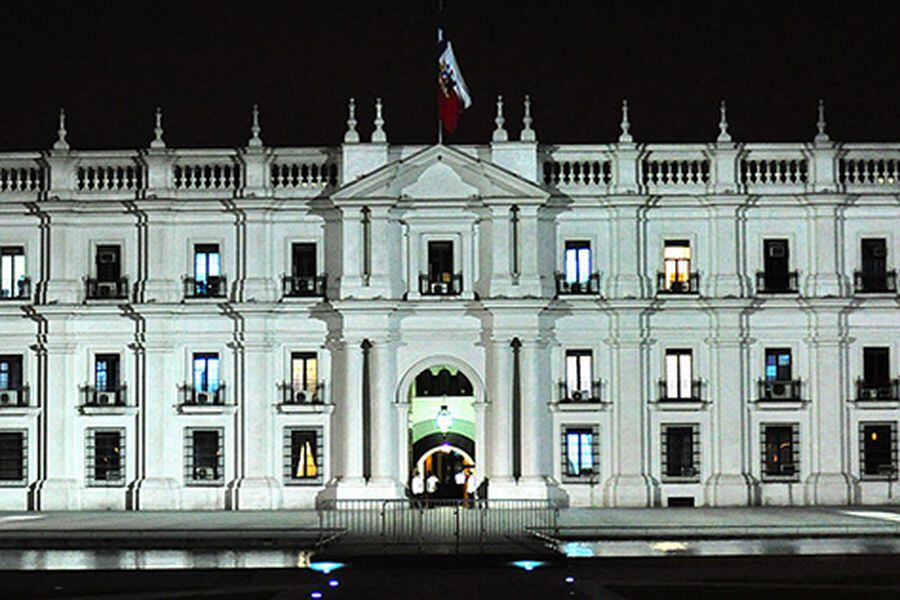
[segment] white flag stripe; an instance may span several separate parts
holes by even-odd
[[[468,89],[452,49],[452,44],[448,41],[445,49],[439,58],[440,62],[447,64],[452,74],[453,79],[456,84],[456,91],[459,96],[464,108],[470,108],[472,101]]]

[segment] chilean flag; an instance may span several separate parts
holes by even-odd
[[[471,98],[449,40],[445,39],[443,28],[439,26],[438,31],[439,55],[438,61],[439,73],[439,93],[438,101],[439,117],[444,128],[449,133],[453,133],[457,127],[461,112],[472,105]]]

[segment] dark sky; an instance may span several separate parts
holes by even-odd
[[[183,0],[144,2],[4,2],[0,7],[0,149],[45,149],[54,141],[58,107],[67,107],[69,142],[76,148],[132,148],[149,144],[154,106],[163,105],[168,146],[238,146],[247,140],[251,104],[261,104],[264,140],[270,145],[337,145],[344,129],[346,97],[357,97],[361,132],[369,134],[375,95],[383,96],[388,135],[396,143],[434,140],[436,83],[436,0],[398,2],[343,0],[226,3]],[[636,141],[713,141],[717,132],[719,98],[728,100],[731,130],[737,141],[810,141],[815,132],[815,99],[826,98],[831,138],[849,141],[900,141],[900,3],[814,1],[624,2],[557,0],[445,0],[449,33],[476,104],[463,117],[454,141],[484,143],[490,139],[496,93],[506,95],[509,130],[519,132],[522,94],[532,94],[536,129],[541,142],[608,142],[618,136],[619,102],[628,97]]]

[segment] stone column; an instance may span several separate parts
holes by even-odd
[[[189,249],[173,246],[173,233],[175,229],[173,222],[168,215],[148,212],[147,247],[148,256],[147,260],[148,270],[146,275],[145,296],[146,301],[160,304],[180,301],[184,292],[181,286],[182,278],[190,273],[186,270],[187,260],[185,256]]]
[[[520,269],[518,289],[517,295],[538,297],[549,291],[549,283],[546,290],[543,289],[544,279],[541,274],[541,260],[539,228],[539,206],[532,204],[519,204],[519,263]]]
[[[748,350],[745,343],[737,337],[710,339],[710,385],[708,399],[712,416],[710,421],[712,449],[712,474],[706,482],[705,495],[707,504],[717,506],[745,506],[754,504],[756,489],[744,457],[744,452],[749,446],[752,457],[757,445],[747,443],[750,430],[745,399],[748,388],[747,381]]]
[[[390,215],[391,206],[374,205],[370,207],[370,249],[371,271],[368,284],[361,292],[367,297],[393,298],[392,281],[392,273],[395,267],[396,258],[400,253],[399,243],[392,231],[392,225]]]
[[[626,340],[614,339],[609,342],[612,356],[611,382],[612,400],[612,448],[613,474],[606,484],[605,501],[607,505],[644,507],[654,505],[658,494],[657,483],[649,474],[649,449],[647,409],[644,393],[646,373],[642,342],[636,338]]]
[[[723,201],[728,203],[723,205],[717,205],[713,208],[714,234],[710,240],[710,250],[712,259],[713,273],[706,287],[713,297],[743,297],[743,289],[749,289],[746,285],[745,277],[740,271],[739,238],[737,228],[736,211],[738,207],[738,202],[729,202],[729,198],[718,197],[716,202]]]
[[[491,297],[513,296],[513,278],[512,274],[513,264],[513,255],[512,216],[510,204],[494,204],[489,206],[491,211],[491,236],[481,236],[481,246],[478,256],[489,257],[491,278],[490,283]]]
[[[235,387],[241,386],[239,411],[242,428],[242,468],[233,487],[236,493],[234,506],[239,509],[278,509],[280,498],[278,481],[272,471],[281,462],[272,456],[271,429],[270,424],[272,409],[273,380],[267,367],[270,347],[263,339],[251,339],[245,341],[242,349],[243,358],[242,381],[235,381]]]
[[[511,389],[512,383],[511,352],[509,341],[504,339],[495,339],[490,341],[487,376],[489,410],[488,415],[488,425],[489,435],[487,451],[487,470],[486,475],[489,479],[489,494],[491,498],[503,497],[510,492],[509,488],[514,486],[512,474],[512,398]]]
[[[274,273],[271,256],[273,246],[270,235],[271,231],[271,224],[267,216],[261,212],[242,210],[246,213],[245,232],[245,237],[243,246],[244,256],[238,256],[238,261],[243,260],[247,270],[243,275],[245,279],[243,285],[243,302],[267,302],[277,300],[280,295],[280,281],[276,282],[273,278],[281,275]],[[281,246],[277,246],[275,251],[282,251]]]
[[[830,335],[821,331],[819,323],[820,336],[806,339],[810,359],[809,381],[814,383],[803,390],[804,398],[809,401],[811,414],[809,439],[808,443],[801,442],[801,449],[810,452],[811,475],[805,481],[805,503],[819,505],[844,505],[851,502],[854,484],[845,459],[848,436],[847,427],[848,420],[844,406],[843,391],[848,388],[844,383],[842,375],[845,371],[841,367],[841,340],[835,335]]]
[[[51,220],[49,254],[49,279],[47,283],[47,302],[51,304],[57,303],[64,304],[81,302],[84,298],[85,291],[82,277],[87,277],[89,265],[80,262],[81,253],[73,252],[66,240],[70,225],[64,221],[60,215],[52,215]]]
[[[43,396],[43,431],[38,432],[42,439],[42,455],[38,457],[46,466],[42,479],[35,482],[33,490],[35,498],[34,507],[38,510],[64,510],[79,509],[75,473],[73,448],[83,449],[83,440],[74,440],[74,427],[75,403],[69,399],[77,397],[77,381],[74,374],[73,345],[62,342],[51,342],[46,345],[47,361],[46,392]]]
[[[546,366],[545,356],[546,346],[537,341],[527,341],[522,343],[521,354],[521,387],[522,477],[520,481],[521,492],[529,496],[547,497],[547,479],[549,466],[546,460],[548,448],[552,439],[549,408],[547,402],[552,389],[547,389],[540,384],[549,382],[549,375],[544,367]]]
[[[608,297],[615,298],[638,298],[642,296],[642,285],[639,268],[639,264],[642,259],[638,252],[638,213],[639,207],[634,205],[619,205],[611,209],[610,225],[612,230],[610,234],[612,256],[609,282],[607,292]]]
[[[807,296],[837,296],[841,295],[843,287],[838,265],[837,230],[841,220],[836,219],[836,200],[832,197],[814,199],[822,203],[812,207],[812,214],[809,218],[809,238],[814,250],[814,261],[810,266],[811,272],[807,278]]]
[[[380,498],[402,497],[406,479],[399,479],[397,460],[394,448],[405,445],[399,431],[395,427],[396,419],[392,408],[395,402],[397,379],[396,348],[392,340],[375,341],[370,351],[371,441],[372,456],[371,461],[372,471],[369,486],[373,488],[379,488],[377,492]]]
[[[177,401],[175,382],[178,376],[174,368],[172,353],[174,347],[168,340],[154,337],[145,340],[144,402],[140,408],[144,434],[143,455],[137,459],[144,461],[144,477],[135,482],[133,506],[139,510],[171,510],[179,508],[180,502],[178,473],[180,469],[180,457],[167,444],[167,425],[172,419],[172,407]]]
[[[340,224],[342,245],[340,249],[341,257],[341,264],[339,284],[341,298],[356,297],[363,293],[362,286],[363,238],[361,213],[362,207],[353,205],[342,207]]]

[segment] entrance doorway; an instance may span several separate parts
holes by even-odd
[[[415,490],[424,486],[427,497],[435,499],[464,499],[473,495],[476,475],[475,436],[475,391],[470,380],[460,369],[448,364],[437,364],[419,372],[410,386],[409,393],[410,406],[408,427],[409,443],[409,473],[410,489]],[[419,486],[413,483],[418,476]]]

